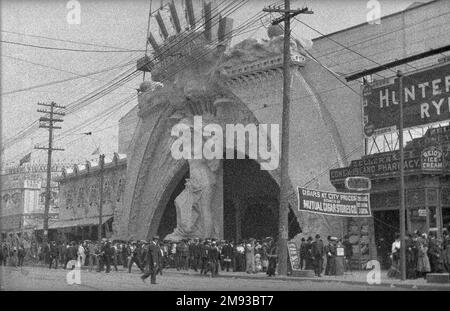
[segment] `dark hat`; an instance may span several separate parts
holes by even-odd
[[[315,238],[318,239],[320,238],[320,235],[318,234],[316,234]]]
[[[313,240],[311,236],[310,235],[307,239],[307,241],[312,241]]]

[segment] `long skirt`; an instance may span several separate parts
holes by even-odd
[[[417,271],[419,272],[426,273],[431,272],[431,269],[429,259],[427,255],[423,255],[418,257],[417,266]]]
[[[269,263],[267,271],[267,275],[269,276],[273,276],[275,275],[277,259],[275,258],[269,258]]]

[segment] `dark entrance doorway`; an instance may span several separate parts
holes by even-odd
[[[172,194],[165,209],[160,222],[157,233],[160,238],[164,238],[167,235],[173,232],[177,225],[177,217],[176,213],[175,200],[180,193],[184,190],[185,186],[185,182],[188,177],[189,179],[189,170],[181,179]]]
[[[250,204],[246,207],[245,212],[243,216],[241,226],[241,230],[242,238],[246,239],[249,238],[263,239],[263,238],[276,235],[278,228],[277,229],[278,219],[278,213],[276,209],[268,207],[267,205],[259,203],[260,204]]]
[[[243,239],[251,238],[261,239],[269,236],[277,238],[278,232],[279,186],[267,171],[261,170],[259,163],[254,160],[248,159],[239,159],[229,160],[223,159],[223,227],[224,239],[237,241]],[[176,209],[174,202],[177,196],[182,192],[185,187],[185,181],[189,176],[189,170],[180,180],[175,189],[172,193],[163,213],[158,227],[157,234],[162,238],[173,232],[177,225]],[[301,232],[297,219],[294,213],[290,209],[289,216],[289,239]]]
[[[442,208],[442,217],[443,229],[447,229],[448,231],[450,228],[450,207],[446,207],[448,208]]]
[[[375,236],[375,240],[377,248],[377,253],[380,260],[381,265],[383,269],[388,269],[390,266],[390,257],[392,243],[394,242],[396,233],[399,233],[399,211],[395,210],[389,210],[385,211],[379,211],[373,212],[374,222]]]
[[[278,230],[278,205],[279,187],[267,171],[261,170],[258,162],[248,159],[243,159],[223,160],[223,167],[224,209],[224,239],[235,241],[252,237],[253,238],[259,239],[269,236],[276,237]]]

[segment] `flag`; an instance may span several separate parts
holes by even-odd
[[[22,158],[19,163],[20,163],[20,167],[21,166],[25,163],[30,162],[31,158],[31,152],[29,153]]]
[[[95,155],[100,154],[100,147],[97,147],[93,152],[91,155]]]

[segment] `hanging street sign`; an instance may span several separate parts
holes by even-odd
[[[298,196],[298,211],[336,216],[353,217],[371,217],[369,193],[340,193],[309,189],[299,187],[297,188]]]
[[[449,62],[406,74],[403,79],[404,87],[404,129],[431,123],[444,121],[450,119],[450,63]],[[368,84],[363,87],[363,126],[365,135],[370,136],[374,134],[378,135],[390,131],[396,130],[399,112],[398,80],[395,76]]]
[[[371,188],[371,181],[369,178],[361,176],[355,176],[353,177],[347,177],[345,180],[345,185],[346,189],[354,191],[369,191]]]

